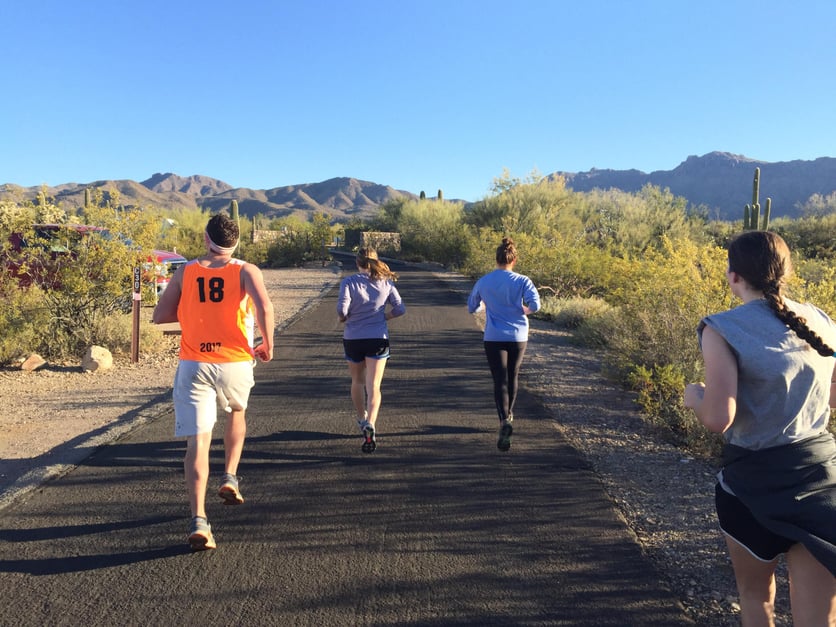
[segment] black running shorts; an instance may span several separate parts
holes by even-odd
[[[787,552],[795,542],[773,533],[760,524],[745,505],[735,496],[728,492],[718,483],[715,488],[715,503],[720,526],[723,532],[738,542],[757,558],[764,561],[772,561],[780,555]]]
[[[354,363],[360,363],[364,362],[366,358],[379,359],[387,359],[390,355],[390,350],[389,340],[385,338],[374,338],[370,339],[354,339],[352,340],[344,339],[343,342],[346,359]]]

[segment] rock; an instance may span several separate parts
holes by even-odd
[[[113,358],[111,352],[107,349],[103,347],[94,345],[87,350],[82,360],[82,370],[86,372],[107,371],[113,366]]]
[[[21,363],[21,369],[25,371],[34,371],[39,369],[46,365],[47,363],[41,356],[36,353],[33,353],[25,360]]]

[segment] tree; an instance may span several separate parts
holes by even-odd
[[[466,229],[463,219],[464,214],[462,203],[434,200],[430,201],[408,201],[399,205],[397,222],[392,230],[400,232],[402,251],[405,256],[419,259],[430,260],[449,265],[457,265],[463,260],[466,237]]]
[[[796,206],[804,217],[820,217],[836,213],[836,192],[832,192],[825,196],[821,194],[814,194],[804,203]]]
[[[467,223],[477,227],[488,227],[497,232],[516,233],[542,234],[557,228],[568,230],[579,230],[580,226],[571,208],[572,191],[566,189],[564,178],[546,179],[534,171],[524,180],[511,177],[506,170],[501,178],[494,179],[493,188],[493,195],[475,204],[466,217]]]
[[[686,199],[674,196],[668,189],[664,190],[648,184],[635,194],[613,189],[607,190],[595,190],[584,195],[580,216],[589,241],[605,247],[612,247],[627,255],[641,253],[650,247],[658,247],[663,236],[672,239],[687,237],[705,239],[696,235],[697,230],[703,227],[702,223],[691,219],[686,210]]]
[[[333,231],[330,222],[330,217],[327,213],[321,212],[315,212],[312,217],[309,233],[310,248],[310,252],[313,259],[325,260],[329,259],[328,248],[333,243]]]

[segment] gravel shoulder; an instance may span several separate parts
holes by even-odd
[[[84,373],[79,364],[48,365],[34,372],[8,367],[0,369],[0,457],[0,508],[49,478],[64,473],[97,446],[170,409],[170,390],[177,364],[178,335],[165,335],[163,351],[144,352],[141,344],[139,363],[131,363],[128,355],[114,355],[114,368],[102,372]],[[281,330],[339,281],[342,269],[337,266],[309,268],[273,269],[263,271],[265,283],[274,305],[277,330]]]
[[[531,335],[521,377],[522,384],[542,400],[554,417],[554,428],[588,457],[619,511],[650,559],[656,564],[698,625],[718,627],[739,625],[734,578],[714,513],[713,490],[716,469],[704,461],[691,458],[657,436],[636,411],[630,395],[607,383],[600,374],[600,355],[572,344],[570,334],[542,321],[532,320]],[[0,508],[48,478],[67,471],[93,447],[169,410],[170,388],[176,366],[176,336],[167,336],[172,344],[162,353],[133,364],[123,357],[109,372],[84,374],[78,365],[48,367],[32,373],[10,368],[0,369],[0,401],[4,410],[0,417]],[[277,329],[284,328],[339,281],[341,268],[333,267],[264,270],[265,281],[276,311]],[[451,290],[466,294],[472,284],[459,276],[439,273]],[[784,611],[777,616],[776,625],[791,625]],[[594,413],[589,410],[591,397],[597,400]],[[779,580],[779,591],[787,586],[783,575]],[[779,610],[787,608],[785,599],[779,598]],[[606,401],[607,411],[600,411],[602,396]]]

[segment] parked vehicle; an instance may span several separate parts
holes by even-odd
[[[156,290],[156,297],[159,298],[168,285],[173,274],[176,269],[188,262],[186,258],[174,252],[159,250],[153,250],[152,253],[154,260],[149,259],[148,265],[153,264],[155,278],[154,279]]]

